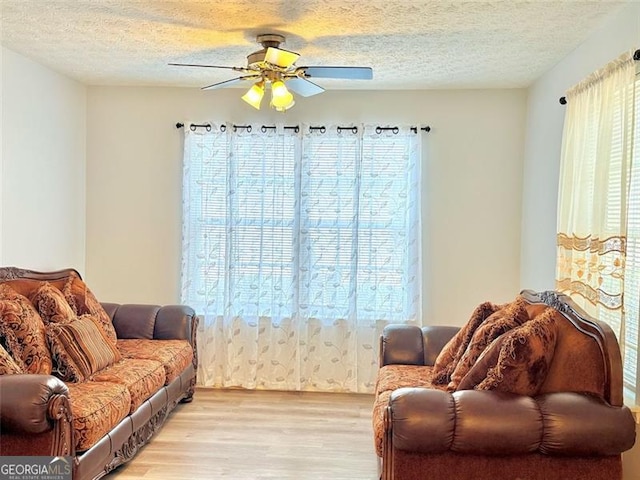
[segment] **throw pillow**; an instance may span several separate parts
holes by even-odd
[[[510,332],[500,336],[492,341],[490,345],[486,348],[478,358],[476,362],[462,379],[457,387],[457,390],[469,390],[473,389],[485,379],[489,370],[490,369],[496,366],[503,343]]]
[[[84,315],[67,324],[50,323],[47,328],[47,334],[54,362],[54,373],[64,381],[75,382],[82,382],[96,372],[120,360],[121,356],[119,352],[110,342],[94,318],[90,315]]]
[[[5,283],[0,283],[0,299],[7,300],[14,300],[20,295],[17,291],[7,284]]]
[[[464,353],[476,329],[491,315],[503,307],[489,302],[484,302],[476,307],[468,321],[444,347],[438,355],[434,364],[432,382],[435,384],[447,384],[451,381],[451,376],[459,360]]]
[[[62,290],[65,298],[76,315],[92,314],[97,321],[111,343],[115,346],[117,342],[117,336],[111,320],[109,316],[96,298],[84,282],[74,274],[68,279]]]
[[[30,300],[38,311],[46,325],[51,322],[56,323],[68,323],[74,320],[77,316],[69,305],[61,291],[54,287],[49,282],[43,282],[41,286],[34,291],[30,296]]]
[[[0,345],[0,375],[4,375],[19,374],[24,373],[23,369],[19,365],[4,348]]]
[[[4,340],[3,346],[8,349],[13,358],[22,362],[26,373],[41,374],[50,374],[52,370],[52,362],[46,339],[44,323],[38,313],[28,299],[6,285],[0,285],[0,332]]]
[[[519,296],[515,301],[493,314],[476,329],[466,350],[458,362],[451,376],[451,380],[448,385],[448,390],[455,391],[462,379],[476,362],[482,353],[491,342],[506,332],[522,324],[528,320],[527,305],[525,300]]]
[[[458,390],[470,389],[474,388],[480,390],[496,390],[531,396],[537,394],[545,379],[554,353],[557,339],[557,334],[554,309],[548,308],[544,312],[522,325],[513,329],[497,339],[485,351],[460,383]]]
[[[2,321],[3,314],[0,312],[0,345],[12,358],[18,365],[23,372],[27,371],[26,367],[22,359],[24,355],[24,350],[22,345],[12,328],[10,328],[8,324]],[[0,311],[3,311],[8,307],[0,300]]]

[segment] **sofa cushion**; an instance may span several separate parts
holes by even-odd
[[[528,305],[522,297],[518,297],[515,301],[494,313],[481,324],[474,333],[465,352],[460,359],[451,375],[451,380],[447,387],[451,392],[457,389],[460,382],[476,362],[478,358],[491,342],[504,333],[524,323],[529,319],[526,307]]]
[[[119,339],[116,346],[124,358],[145,359],[154,360],[160,362],[164,367],[166,379],[164,383],[169,384],[183,372],[193,361],[193,349],[187,340],[159,340],[137,339]]]
[[[128,390],[131,396],[130,413],[134,412],[142,403],[164,386],[165,382],[165,373],[163,365],[159,362],[153,360],[139,359],[126,359],[126,358],[94,374],[90,379],[93,381],[118,383],[124,385]]]
[[[46,325],[51,322],[56,323],[71,323],[77,316],[67,302],[61,291],[54,287],[48,282],[43,282],[41,286],[36,289],[30,296],[30,300],[39,313]]]
[[[432,387],[432,377],[433,367],[429,366],[403,365],[397,365],[386,365],[379,369],[376,384],[376,394],[389,390],[393,390],[404,387]]]
[[[52,362],[46,339],[44,323],[38,313],[28,299],[5,284],[0,284],[0,329],[2,334],[8,338],[4,346],[13,349],[9,352],[15,359],[19,359],[23,362],[26,373],[41,374],[51,374],[52,368]]]
[[[92,315],[83,315],[70,323],[62,324],[50,323],[47,328],[47,336],[54,361],[55,374],[65,381],[76,382],[82,382],[96,372],[120,360],[121,356],[118,350],[110,343]]]
[[[0,375],[7,375],[18,374],[25,373],[23,369],[11,356],[6,349],[0,346]]]
[[[90,314],[95,316],[110,342],[115,346],[117,339],[116,333],[110,318],[100,303],[87,286],[76,274],[72,274],[68,279],[62,288],[62,293],[72,309],[77,315]]]
[[[485,351],[459,385],[458,389],[498,390],[523,395],[532,396],[537,394],[546,377],[553,355],[555,348],[557,336],[556,326],[554,318],[555,310],[550,308],[528,322],[506,333],[494,341]]]
[[[131,398],[128,390],[124,385],[113,383],[99,382],[84,382],[82,383],[68,383],[70,403],[73,416],[73,422],[75,437],[76,449],[80,451],[86,450],[107,434],[123,419],[130,413]]]
[[[434,384],[447,384],[451,381],[451,376],[458,362],[463,355],[476,329],[491,315],[504,306],[498,305],[488,302],[484,302],[475,308],[470,318],[467,322],[445,346],[437,357],[433,369],[433,380]]]

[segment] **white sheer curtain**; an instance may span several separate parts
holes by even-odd
[[[202,317],[199,335],[199,381],[201,385],[270,389],[372,392],[377,366],[377,340],[386,323],[420,323],[420,135],[408,128],[377,131],[373,126],[284,129],[238,128],[214,124],[211,132],[185,130],[182,301],[193,306]]]
[[[587,312],[609,323],[618,337],[622,349],[625,366],[625,388],[637,388],[638,299],[639,295],[640,233],[638,159],[634,168],[634,150],[639,143],[634,130],[637,121],[636,100],[636,65],[633,59],[633,52],[627,52],[602,69],[594,73],[567,92],[567,107],[563,137],[558,216],[558,229],[557,288],[570,294]]]

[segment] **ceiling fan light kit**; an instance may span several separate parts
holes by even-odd
[[[264,81],[259,81],[250,88],[241,98],[247,103],[253,107],[259,110],[262,99],[264,95]]]
[[[244,73],[245,75],[232,79],[206,86],[203,90],[222,88],[230,86],[243,81],[256,81],[241,98],[247,103],[259,110],[267,85],[271,85],[271,97],[270,106],[278,111],[283,112],[291,108],[296,103],[292,92],[304,97],[315,95],[323,92],[324,88],[310,81],[309,78],[365,79],[373,79],[373,73],[371,67],[347,67],[343,66],[329,67],[317,66],[297,67],[295,63],[301,55],[279,48],[280,44],[285,42],[285,37],[278,34],[263,34],[257,36],[257,40],[264,48],[247,56],[247,67],[235,67],[211,65],[171,63],[168,65],[177,66],[215,68],[228,69]]]

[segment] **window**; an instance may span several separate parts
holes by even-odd
[[[617,335],[623,358],[623,378],[625,401],[631,404],[640,404],[639,354],[638,356],[640,300],[640,81],[632,52],[627,52],[568,91],[568,106],[564,128],[558,215],[558,245],[557,288],[570,294],[587,312],[609,324]]]
[[[353,128],[256,128],[252,130],[228,126],[214,126],[210,132],[185,131],[182,276],[182,301],[194,307],[200,316],[198,381],[203,385],[270,389],[372,392],[376,378],[378,338],[387,323],[421,323],[420,269],[420,134],[409,128],[399,128],[396,132],[368,126]]]
[[[410,131],[398,134],[354,133],[349,129],[340,133],[314,132],[304,135],[279,131],[250,133],[245,130],[234,132],[230,130],[190,135],[186,148],[189,159],[185,182],[185,243],[188,248],[186,261],[198,266],[186,281],[183,300],[198,309],[219,315],[269,316],[277,319],[298,314],[300,304],[311,314],[331,321],[355,315],[360,319],[405,321],[415,319],[415,303],[419,294],[416,274],[418,257],[419,231],[416,227],[419,217],[417,135]]]

